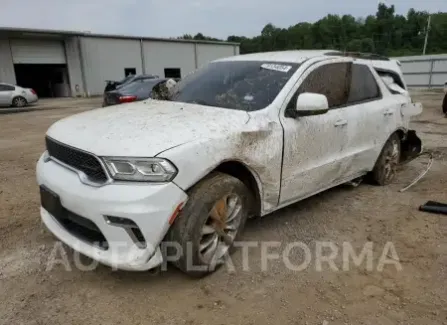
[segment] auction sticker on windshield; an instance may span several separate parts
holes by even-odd
[[[283,72],[286,73],[293,67],[289,65],[273,64],[269,64],[265,63],[261,65],[261,68],[270,70]]]

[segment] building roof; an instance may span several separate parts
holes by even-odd
[[[213,44],[224,45],[239,45],[239,43],[231,42],[218,41],[198,40],[178,39],[174,38],[163,38],[143,36],[120,35],[108,34],[100,34],[92,33],[88,31],[73,31],[63,30],[41,29],[26,28],[12,27],[0,27],[0,33],[13,34],[20,36],[35,36],[39,35],[58,36],[79,36],[90,37],[107,38],[130,39],[142,40],[171,42],[190,43]]]

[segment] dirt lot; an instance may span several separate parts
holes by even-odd
[[[447,217],[419,212],[418,206],[428,200],[447,201],[447,120],[441,114],[441,94],[417,92],[414,98],[423,102],[426,111],[412,123],[425,142],[426,148],[434,153],[435,161],[429,173],[415,186],[403,193],[397,192],[424,169],[427,159],[422,157],[402,168],[395,183],[384,188],[363,184],[356,188],[342,187],[331,190],[282,210],[269,217],[248,221],[245,238],[254,241],[281,241],[285,243],[303,241],[313,247],[315,241],[332,241],[340,247],[342,242],[348,241],[358,250],[367,242],[372,240],[375,254],[374,269],[369,271],[365,263],[343,271],[341,257],[336,259],[337,272],[331,271],[326,265],[321,273],[315,269],[313,248],[311,266],[300,272],[289,270],[281,260],[270,261],[267,272],[261,269],[260,248],[250,249],[250,271],[242,271],[240,250],[232,258],[237,272],[229,273],[224,267],[211,276],[198,280],[191,279],[172,268],[156,276],[146,273],[117,272],[101,265],[90,273],[73,268],[71,272],[59,264],[47,272],[46,266],[55,242],[55,238],[43,229],[38,213],[39,199],[35,179],[35,163],[44,148],[44,132],[56,120],[87,109],[92,104],[85,100],[63,102],[61,109],[44,110],[0,116],[0,324],[279,324],[366,324],[377,325],[400,324],[447,324]],[[381,273],[377,269],[378,261],[386,242],[392,242],[400,260],[401,272],[393,265],[386,265]],[[291,254],[291,259],[298,263],[300,256]],[[60,106],[53,101],[53,108]]]

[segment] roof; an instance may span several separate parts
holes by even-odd
[[[234,56],[216,60],[217,61],[263,61],[280,62],[301,63],[310,58],[316,57],[323,56],[329,53],[333,53],[333,50],[290,50],[288,51],[282,51],[268,52],[247,54],[236,56]]]
[[[328,59],[339,56],[340,57],[351,57],[355,62],[369,64],[378,69],[395,71],[401,73],[398,61],[378,55],[367,53],[359,53],[343,52],[332,50],[290,50],[288,51],[282,51],[258,53],[248,54],[229,57],[215,60],[214,62],[231,61],[260,61],[281,62],[296,63],[300,64],[309,59],[319,57],[325,57]]]
[[[51,36],[51,35],[72,36],[94,37],[103,38],[128,39],[155,41],[189,43],[211,44],[224,45],[239,45],[239,43],[231,42],[218,41],[198,40],[194,40],[171,38],[163,38],[144,36],[123,35],[109,34],[97,34],[86,31],[52,30],[54,29],[41,29],[25,28],[0,26],[0,33],[9,33],[22,34],[22,36],[29,36],[39,34]]]

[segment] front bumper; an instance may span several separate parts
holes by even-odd
[[[75,250],[99,262],[112,267],[125,270],[148,270],[161,264],[163,260],[159,246],[170,226],[169,220],[178,206],[187,201],[187,195],[173,183],[160,184],[134,183],[114,183],[101,187],[92,187],[81,183],[77,174],[53,161],[45,162],[41,156],[37,164],[37,182],[58,195],[64,208],[74,214],[93,222],[107,241],[108,249],[101,248],[91,242],[80,237],[57,218],[41,207],[41,217],[43,222],[50,231],[62,241]],[[106,216],[125,218],[134,222],[138,227],[146,243],[145,247],[140,246],[124,227],[108,224]]]

